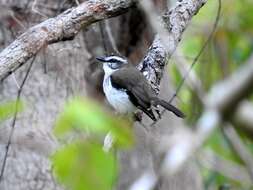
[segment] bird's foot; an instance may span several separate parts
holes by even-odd
[[[158,116],[158,119],[156,120],[161,119],[161,112],[157,106],[155,109],[154,109]]]
[[[133,120],[136,121],[141,122],[142,120],[143,112],[141,111],[136,111],[133,116]]]

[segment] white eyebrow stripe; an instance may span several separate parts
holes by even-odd
[[[110,56],[106,58],[106,61],[111,62],[109,61],[114,59],[119,61],[125,63],[128,61],[120,57],[116,56]]]

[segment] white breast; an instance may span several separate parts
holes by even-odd
[[[123,90],[119,90],[113,87],[111,83],[110,76],[105,76],[103,83],[103,87],[106,97],[108,101],[111,105],[117,112],[125,114],[133,112],[136,110],[136,107],[130,102],[129,97],[125,91]]]

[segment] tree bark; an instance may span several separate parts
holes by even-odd
[[[26,71],[26,64],[27,60],[37,54],[36,61],[29,78],[25,86],[22,98],[26,103],[25,111],[19,114],[7,162],[4,180],[0,185],[0,189],[8,190],[37,189],[62,189],[54,180],[48,156],[57,147],[57,143],[52,136],[51,131],[55,121],[66,100],[75,95],[86,95],[89,88],[86,79],[90,77],[91,73],[86,71],[93,65],[87,44],[88,40],[98,54],[102,54],[100,44],[95,44],[91,39],[84,39],[83,35],[77,33],[84,27],[100,20],[124,13],[134,2],[129,0],[107,0],[105,1],[86,1],[76,8],[72,8],[54,18],[45,21],[31,28],[17,39],[0,53],[0,78],[5,79],[1,85],[1,94],[0,99],[4,101],[15,98],[18,89],[16,84],[21,81]],[[120,152],[119,156],[121,163],[121,167],[118,185],[118,190],[125,190],[144,172],[148,169],[156,172],[160,155],[157,151],[162,135],[172,135],[177,128],[185,130],[181,121],[167,112],[156,126],[147,131],[141,125],[136,124],[134,129],[136,134],[137,143],[133,150]],[[140,69],[158,92],[166,63],[166,57],[172,54],[181,38],[182,34],[193,15],[197,13],[205,1],[201,0],[185,0],[177,3],[175,7],[163,16],[170,32],[168,38],[169,49],[165,48],[157,35],[147,54],[139,66]],[[198,169],[194,163],[190,161],[175,177],[161,180],[160,185],[162,190],[189,189],[202,189],[201,179]],[[4,127],[0,127],[0,158],[2,159],[11,122],[6,122]],[[172,89],[167,89],[170,82],[167,76],[162,84],[161,96],[166,99],[172,95]],[[143,123],[147,125],[152,121],[145,118]],[[76,37],[73,41],[59,42],[65,40],[72,39],[75,35]],[[15,71],[15,76],[6,77]],[[120,33],[119,28],[112,32]],[[22,64],[24,66],[17,70]]]

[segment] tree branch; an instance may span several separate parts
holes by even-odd
[[[227,160],[223,158],[222,157],[211,150],[207,149],[203,149],[198,155],[198,160],[202,166],[203,166],[208,169],[215,171],[227,177],[239,182],[243,184],[247,183],[247,186],[250,186],[252,184],[251,179],[246,169],[242,166],[236,163],[229,160]]]
[[[214,86],[211,91],[205,99],[205,110],[196,125],[197,130],[193,138],[189,139],[184,138],[180,138],[170,150],[166,154],[162,167],[168,175],[175,173],[183,164],[204,142],[218,125],[222,123],[223,120],[230,119],[225,117],[232,113],[240,101],[247,96],[252,92],[253,78],[253,54],[249,59],[247,63],[243,65],[240,69],[231,76],[225,80]]]
[[[253,159],[251,153],[247,150],[246,146],[240,138],[240,137],[235,130],[231,125],[227,124],[223,129],[224,133],[226,137],[229,141],[230,144],[232,148],[239,157],[244,163],[251,177],[251,180],[253,184]]]
[[[20,36],[11,44],[0,53],[0,80],[2,80],[22,65],[28,60],[32,57],[41,49],[45,47],[49,44],[61,41],[73,39],[81,29],[82,27],[86,27],[91,24],[100,20],[112,17],[121,14],[127,10],[135,2],[132,0],[106,0],[104,1],[100,0],[95,1],[87,1],[74,8],[69,9],[64,12],[56,17],[47,20],[29,29],[23,34]]]
[[[183,1],[178,1],[174,7],[168,11],[164,13],[163,17],[164,25],[168,29],[167,36],[164,36],[164,30],[155,29],[158,31],[162,31],[161,33],[162,37],[157,35],[148,52],[141,63],[139,64],[138,69],[141,70],[146,77],[150,82],[153,88],[158,94],[160,87],[160,82],[163,75],[164,67],[166,64],[166,58],[168,58],[172,55],[181,39],[183,33],[190,21],[193,16],[196,15],[200,8],[205,4],[207,0],[181,0]],[[166,44],[166,46],[163,45]]]

